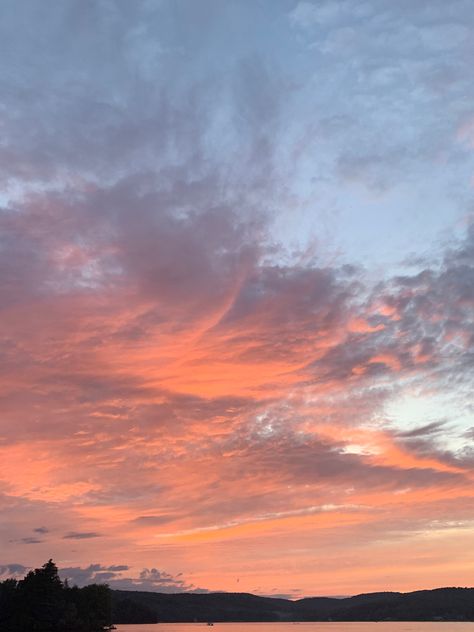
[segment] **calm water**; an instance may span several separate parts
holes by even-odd
[[[298,623],[294,624],[284,623],[215,623],[212,629],[216,632],[296,632],[299,626],[300,632],[474,632],[474,622],[466,623],[438,622],[400,622],[356,623]],[[126,625],[118,626],[117,632],[197,632],[197,631],[211,628],[205,624],[200,623],[192,624],[172,624],[162,623],[160,624]]]

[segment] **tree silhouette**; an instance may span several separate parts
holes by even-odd
[[[5,632],[102,632],[109,629],[111,624],[111,606],[110,591],[107,585],[92,585],[82,588],[70,587],[60,579],[57,567],[51,559],[40,568],[29,572],[23,580],[18,581],[10,579],[0,583],[0,631]]]

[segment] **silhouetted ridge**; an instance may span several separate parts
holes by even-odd
[[[213,593],[203,594],[187,593],[169,594],[112,590],[113,618],[114,623],[195,622],[212,621],[216,622],[309,621],[371,621],[384,620],[405,621],[438,620],[461,621],[474,621],[474,588],[442,588],[438,589],[408,593],[386,592],[363,594],[341,599],[326,597],[307,598],[296,601],[258,596],[245,593]]]

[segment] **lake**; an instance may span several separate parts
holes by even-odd
[[[463,623],[441,622],[367,622],[358,623],[352,622],[328,623],[316,623],[215,623],[212,629],[222,632],[295,632],[297,626],[301,627],[301,632],[440,632],[474,632],[474,622]],[[162,623],[160,624],[125,625],[118,625],[117,632],[196,632],[200,629],[209,629],[207,625],[202,623],[186,624],[175,624]]]

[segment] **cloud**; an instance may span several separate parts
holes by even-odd
[[[398,433],[398,436],[408,439],[414,438],[421,437],[438,433],[442,431],[445,425],[445,421],[439,421],[437,422],[432,422],[423,426],[406,431]]]
[[[71,539],[80,540],[101,537],[101,534],[94,532],[71,532],[63,536],[63,539]]]
[[[182,592],[193,591],[194,587],[178,577],[174,577],[167,573],[154,568],[149,569],[145,568],[135,578],[128,576],[124,576],[124,572],[128,571],[129,567],[125,565],[119,565],[103,566],[99,564],[92,564],[85,568],[77,567],[72,567],[60,568],[60,576],[65,579],[74,584],[80,586],[86,585],[90,583],[106,583],[112,588],[126,590],[153,590],[159,592]]]
[[[446,540],[449,520],[465,524],[472,494],[472,414],[474,227],[456,222],[466,211],[472,168],[470,149],[470,56],[465,54],[465,29],[473,13],[466,3],[333,2],[295,2],[289,16],[268,3],[207,3],[204,12],[187,3],[132,3],[128,6],[53,2],[53,11],[40,12],[34,2],[4,4],[0,30],[4,72],[2,96],[3,190],[0,213],[1,424],[0,439],[2,533],[11,543],[10,559],[30,563],[31,550],[47,559],[52,550],[75,582],[106,581],[115,586],[167,591],[230,587],[243,570],[242,590],[261,584],[262,592],[290,593],[292,584],[276,588],[272,578],[291,563],[308,591],[323,560],[322,589],[338,580],[337,593],[350,592],[338,552],[343,549],[368,584],[385,582],[387,564],[398,556],[391,547],[404,537],[408,556],[438,540],[420,536],[442,527],[442,563],[405,565],[407,579],[427,568],[426,577],[462,577],[469,569],[456,561],[465,540]],[[437,243],[435,235],[456,223],[453,235]]]
[[[159,516],[153,515],[147,516],[139,516],[133,519],[134,523],[145,525],[160,525],[165,524],[172,521],[176,519],[176,516],[164,515]]]
[[[0,577],[5,578],[11,578],[9,577],[18,578],[22,578],[29,569],[22,564],[18,564],[12,563],[14,564],[0,565]]]

